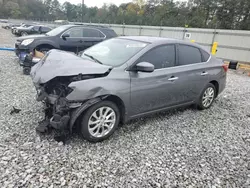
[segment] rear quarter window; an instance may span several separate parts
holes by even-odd
[[[107,37],[108,38],[117,37],[117,35],[114,30],[108,29],[103,29],[102,31]]]
[[[205,51],[201,49],[202,57],[203,55],[204,62],[207,62],[210,57],[210,54]]]
[[[182,45],[182,44],[178,46],[179,62],[180,67],[182,65],[186,65],[199,63],[203,62],[201,53],[199,49],[195,47],[187,45]]]

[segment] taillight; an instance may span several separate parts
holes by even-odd
[[[225,72],[229,71],[228,70],[228,65],[224,64],[222,66]]]

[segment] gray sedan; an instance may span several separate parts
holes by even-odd
[[[135,37],[120,37],[111,39],[98,44],[84,51],[81,56],[58,50],[50,50],[43,59],[32,68],[31,75],[35,86],[37,90],[37,100],[46,103],[45,120],[38,126],[38,130],[46,130],[46,128],[51,127],[62,130],[68,129],[71,130],[77,125],[83,137],[89,141],[94,142],[102,141],[112,135],[119,123],[123,123],[135,118],[162,111],[183,106],[194,104],[201,110],[209,108],[217,96],[224,90],[226,83],[226,76],[227,68],[222,61],[216,58],[197,44],[185,42],[180,40],[154,37]]]

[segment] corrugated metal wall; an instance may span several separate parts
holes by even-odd
[[[235,60],[245,62],[250,62],[250,31],[229,30],[209,29],[188,28],[172,27],[148,26],[128,25],[106,24],[97,24],[91,23],[94,25],[101,25],[109,27],[115,30],[118,35],[128,35],[141,36],[139,35],[148,36],[157,36],[164,37],[181,39],[189,41],[193,40],[197,43],[201,45],[208,50],[211,51],[211,49],[213,42],[218,42],[218,50],[216,54],[217,57],[227,60]],[[28,21],[14,20],[10,20],[17,22],[30,22]],[[53,23],[43,22],[51,25],[55,25]],[[89,22],[85,24],[90,24]]]
[[[226,30],[205,29],[191,28],[182,28],[168,27],[146,26],[125,25],[105,24],[101,24],[101,25],[107,26],[115,30],[118,35],[130,35],[141,36],[139,35],[148,36],[156,36],[173,38],[182,39],[188,41],[195,40],[195,42],[201,45],[208,50],[211,51],[211,49],[213,42],[218,42],[218,50],[216,56],[223,59],[228,60],[235,60],[245,62],[250,62],[250,31]]]

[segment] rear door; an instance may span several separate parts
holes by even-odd
[[[206,67],[207,67],[207,62],[205,62],[209,59],[204,59],[200,49],[196,47],[189,45],[179,44],[178,46],[177,44],[178,57],[178,61],[175,74],[179,79],[180,83],[181,81],[181,86],[179,92],[181,94],[179,103],[182,103],[195,100],[199,97],[201,92],[208,82],[209,78],[209,73]]]
[[[83,37],[82,41],[81,50],[82,51],[102,41],[105,39],[105,35],[99,30],[94,28],[83,28]]]
[[[60,35],[59,46],[60,44],[60,49],[67,51],[68,51],[72,52],[77,53],[82,50],[81,49],[84,41],[83,36],[83,28],[81,27],[74,27],[69,29],[61,35],[68,34],[70,36],[64,39]]]

